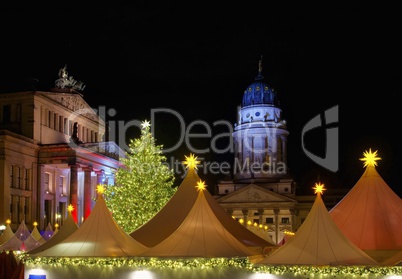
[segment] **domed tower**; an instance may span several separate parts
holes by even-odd
[[[218,184],[219,194],[227,194],[250,184],[254,184],[272,191],[282,194],[294,194],[294,183],[290,176],[287,164],[287,139],[289,132],[286,126],[286,122],[282,117],[282,111],[279,105],[278,95],[274,88],[267,84],[262,73],[262,57],[259,61],[258,73],[253,82],[245,89],[241,104],[238,108],[237,117],[237,121],[234,126],[233,138],[234,148],[233,180],[231,182],[227,181],[222,181]]]

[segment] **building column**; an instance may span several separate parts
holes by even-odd
[[[38,228],[45,228],[47,225],[45,218],[44,220],[45,212],[45,201],[44,196],[45,194],[44,189],[45,173],[45,169],[44,165],[40,165],[39,168],[39,177],[40,181],[37,185],[37,196],[38,198],[36,202],[38,203],[37,214],[37,219],[39,216]],[[32,188],[35,189],[35,187]]]
[[[291,218],[291,224],[292,232],[296,231],[295,230],[296,225],[295,223],[296,217],[298,214],[298,210],[293,208],[291,210],[290,208]]]
[[[259,224],[263,224],[264,223],[263,220],[264,209],[259,208],[258,210],[259,218]]]
[[[97,185],[102,184],[104,184],[105,180],[105,174],[104,170],[99,170],[101,171],[96,171],[97,179]]]
[[[92,167],[87,167],[85,168],[84,169],[84,219],[85,221],[88,217],[92,209],[92,184],[91,177]]]
[[[75,165],[70,165],[70,203],[73,207],[72,216],[75,222],[78,224],[78,166],[74,164]]]
[[[281,209],[276,208],[274,209],[275,219],[275,243],[278,244],[279,236],[279,215],[278,217],[280,210]]]
[[[242,209],[243,217],[244,223],[243,221],[243,226],[247,227],[248,215],[248,209]]]

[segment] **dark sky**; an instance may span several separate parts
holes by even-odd
[[[193,6],[189,8],[171,4],[161,7],[152,2],[128,9],[101,9],[89,12],[78,9],[36,10],[0,10],[0,29],[2,49],[0,93],[34,89],[47,90],[53,87],[59,70],[66,64],[69,75],[85,84],[84,99],[94,108],[114,109],[117,114],[106,119],[114,123],[150,119],[151,110],[164,108],[176,112],[176,116],[167,113],[157,115],[153,127],[157,143],[167,148],[174,146],[180,138],[178,115],[185,121],[186,128],[198,121],[207,122],[214,136],[229,131],[212,124],[220,120],[233,124],[245,89],[257,75],[259,58],[263,55],[263,74],[268,84],[276,89],[290,133],[288,140],[288,158],[290,170],[301,192],[311,193],[311,187],[319,180],[329,188],[351,188],[364,172],[363,164],[359,159],[370,148],[382,158],[377,169],[386,182],[401,196],[401,157],[400,106],[396,96],[400,89],[400,17],[388,13],[394,9],[365,8],[285,10],[278,11],[261,6],[213,7]],[[335,105],[339,107],[339,121],[331,126],[339,129],[339,171],[332,172],[316,164],[304,152],[301,144],[302,130],[308,121]],[[306,148],[317,155],[325,157],[325,129],[315,129],[304,137]],[[212,151],[205,154],[195,154],[208,162],[233,162],[233,153],[218,154]],[[181,161],[192,151],[183,143],[179,148],[166,154],[168,158]],[[210,139],[193,139],[192,144],[202,148],[210,148]],[[138,128],[124,129],[124,138],[129,139],[138,136]],[[209,184],[214,184],[219,175],[200,175]],[[218,142],[223,147],[229,143],[224,138]],[[199,126],[192,131],[206,132]]]

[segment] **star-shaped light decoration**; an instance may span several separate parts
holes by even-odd
[[[317,194],[318,193],[322,195],[324,190],[327,190],[324,188],[324,184],[320,183],[315,183],[315,186],[312,188],[316,191],[313,193]]]
[[[197,165],[201,162],[196,159],[199,157],[196,157],[192,154],[191,153],[189,157],[188,157],[185,155],[186,160],[182,163],[187,166],[185,167],[188,168],[193,168],[198,169],[197,166]]]
[[[148,120],[144,120],[141,125],[143,130],[144,129],[145,129],[151,126],[150,122]]]
[[[203,191],[205,190],[207,185],[205,185],[205,182],[200,180],[201,181],[197,182],[197,186],[196,187],[198,191]]]
[[[33,224],[35,228],[38,224],[36,221],[35,221]]]
[[[361,161],[364,161],[364,163],[363,167],[372,166],[377,166],[377,160],[381,160],[381,158],[379,157],[377,157],[377,151],[373,152],[371,151],[371,147],[368,151],[363,152],[364,158],[360,158]]]
[[[100,184],[101,185],[98,185],[96,189],[98,194],[103,194],[105,190],[105,187],[104,186]]]
[[[6,224],[11,224],[11,220],[9,219],[7,219],[6,222]]]
[[[69,204],[67,208],[68,212],[72,212],[74,209],[73,205],[70,204],[70,206]]]

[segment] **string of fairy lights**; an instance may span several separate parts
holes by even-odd
[[[342,277],[353,276],[367,277],[374,276],[385,276],[398,275],[402,274],[402,266],[340,266],[284,265],[259,265],[258,261],[248,258],[198,258],[170,259],[131,257],[30,257],[29,254],[22,252],[14,252],[17,259],[23,262],[28,268],[46,265],[54,267],[71,266],[79,267],[80,266],[127,267],[140,270],[146,269],[151,270],[169,269],[178,270],[209,270],[217,267],[224,268],[236,268],[246,272],[260,274],[286,275],[287,274],[306,276],[318,275],[329,276],[344,276]],[[372,153],[371,150],[365,153],[365,158],[360,160],[365,161],[365,166],[375,166],[376,162],[379,158],[376,152]],[[197,157],[191,156],[187,158],[187,166],[197,167]],[[323,184],[319,183],[314,186],[315,193],[321,194],[325,189]],[[206,184],[202,181],[198,181],[196,188],[200,191],[205,190]],[[105,190],[100,185],[97,189],[100,194]],[[291,231],[287,233],[294,235]],[[69,211],[73,209],[69,207]]]
[[[288,265],[260,265],[254,264],[247,258],[213,258],[179,259],[179,260],[151,258],[122,257],[110,258],[94,258],[44,257],[26,257],[19,253],[19,260],[22,260],[27,267],[34,267],[42,265],[46,265],[54,267],[71,266],[79,267],[80,266],[126,267],[143,270],[146,269],[151,270],[170,269],[177,270],[210,269],[218,267],[235,268],[252,273],[256,273],[282,275],[286,274],[301,275],[309,275],[314,274],[336,276],[375,276],[398,275],[402,274],[402,266],[318,266]]]

